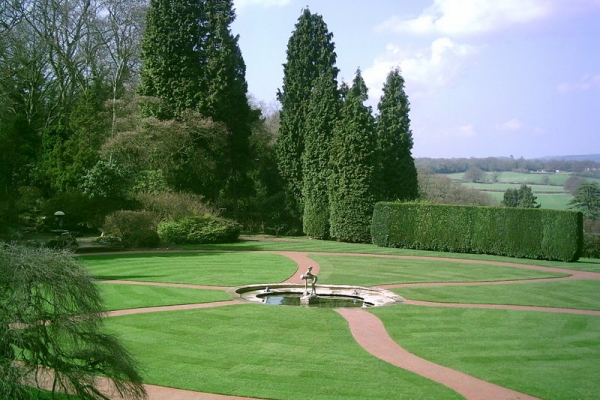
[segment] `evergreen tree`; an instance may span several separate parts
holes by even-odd
[[[305,134],[311,94],[320,75],[324,73],[331,74],[336,79],[338,70],[335,66],[336,56],[332,39],[333,35],[327,31],[327,27],[322,17],[316,14],[311,14],[310,10],[304,9],[288,42],[287,53],[287,60],[284,66],[283,88],[278,92],[278,99],[282,105],[281,114],[281,124],[276,148],[281,175],[294,198],[298,200],[298,205],[302,204],[303,182],[303,155],[305,147]]]
[[[258,118],[259,113],[251,111],[247,97],[247,83],[245,79],[245,66],[238,44],[239,37],[231,35],[230,26],[235,19],[232,0],[205,0],[192,2],[183,0],[151,0],[147,18],[147,26],[142,45],[141,94],[159,98],[166,107],[160,107],[151,113],[160,118],[178,118],[190,109],[198,112],[216,122],[224,123],[229,132],[225,158],[215,159],[224,175],[224,179],[213,195],[216,202],[220,191],[227,189],[236,209],[241,186],[249,182],[246,175],[249,159],[249,137],[251,133],[250,124]]]
[[[335,126],[331,148],[330,205],[330,212],[331,236],[337,240],[351,242],[371,242],[370,228],[373,209],[376,198],[375,187],[377,137],[375,133],[375,125],[371,108],[364,105],[364,101],[368,99],[366,86],[359,69],[352,85],[348,92],[343,105],[340,119]]]
[[[188,109],[196,109],[199,101],[199,95],[206,92],[206,59],[207,15],[205,11],[205,1],[165,0],[151,0],[146,18],[146,27],[142,41],[142,47],[141,52],[142,64],[140,71],[141,84],[139,91],[141,95],[160,98],[165,104],[167,109],[152,113],[161,118],[171,117]]]
[[[329,200],[328,191],[329,167],[329,148],[332,134],[339,111],[340,101],[334,69],[328,74],[323,73],[318,79],[311,96],[307,117],[305,139],[305,148],[302,159],[303,165],[303,197],[304,201],[303,228],[305,234],[310,237],[326,240],[329,236]]]
[[[379,114],[377,118],[377,131],[379,151],[379,182],[381,186],[380,199],[385,201],[406,200],[411,200],[418,197],[418,187],[417,172],[411,152],[413,146],[413,142],[409,116],[410,104],[404,89],[404,80],[398,67],[389,73],[383,89],[383,95],[378,105]]]
[[[532,189],[524,184],[518,189],[510,189],[510,188],[505,191],[503,199],[501,203],[507,207],[534,208],[540,208],[542,205],[537,203],[537,197],[533,195]]]
[[[596,183],[586,183],[581,185],[580,185],[573,199],[568,203],[569,207],[577,209],[583,213],[585,219],[593,221],[596,221],[600,219],[600,185]]]
[[[233,36],[230,30],[230,26],[235,19],[232,0],[206,0],[206,10],[208,17],[207,59],[206,66],[207,88],[200,100],[199,110],[201,114],[211,117],[215,121],[224,123],[229,130],[227,156],[224,167],[228,172],[227,189],[233,201],[234,211],[238,208],[237,202],[240,195],[248,194],[250,183],[247,173],[249,167],[250,153],[249,138],[251,134],[251,124],[258,120],[261,111],[252,111],[247,97],[247,83],[245,77],[246,67],[238,44],[239,36]]]

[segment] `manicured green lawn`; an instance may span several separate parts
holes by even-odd
[[[241,240],[235,243],[212,245],[189,245],[184,247],[189,250],[249,251],[288,251],[345,253],[360,254],[376,254],[387,255],[435,257],[476,260],[495,261],[524,264],[591,271],[600,271],[600,259],[588,259],[573,263],[524,259],[476,254],[453,253],[379,247],[371,244],[344,243],[332,241],[315,240],[303,237],[278,238],[274,240],[263,240],[258,235],[254,241],[250,235],[248,240]]]
[[[215,393],[272,399],[460,399],[458,394],[436,383],[386,363],[370,355],[354,341],[343,318],[332,310],[243,304],[207,309],[142,314],[108,318],[106,322],[110,330],[118,334],[140,362],[147,383]],[[600,317],[519,311],[398,306],[368,309],[382,319],[388,331],[398,343],[419,356],[501,385],[545,399],[567,400],[596,399],[600,389],[596,374],[600,369]],[[515,262],[600,272],[600,260],[584,259],[577,263],[564,263],[485,256],[388,249],[367,245],[317,241],[304,238],[292,238],[278,241],[243,241],[237,244],[203,247],[222,250],[217,253],[165,253],[82,256],[84,264],[96,278],[227,286],[284,281],[296,271],[295,263],[280,255],[248,252],[228,253],[223,250],[265,250],[310,251],[310,257],[320,264],[319,283],[371,285],[405,282],[440,282],[512,280],[562,275],[510,267],[431,259],[409,259],[320,254],[316,251],[429,256]],[[397,289],[405,298],[447,302],[496,303],[589,309],[600,309],[598,281],[558,281],[554,282],[452,287],[416,287]],[[224,291],[99,283],[109,309],[115,309],[228,300]]]
[[[319,283],[360,285],[367,286],[386,284],[428,282],[456,282],[495,281],[568,276],[564,274],[538,271],[510,267],[469,263],[463,263],[456,261],[440,261],[433,259],[410,259],[323,255],[312,254],[308,256],[318,262],[321,269],[319,273]]]
[[[462,399],[459,395],[448,388],[371,356],[354,341],[343,318],[332,310],[311,308],[268,306],[247,304],[243,305],[188,311],[142,314],[107,319],[108,327],[119,334],[146,372],[145,379],[147,383],[199,391],[271,399],[355,400],[374,399]]]
[[[105,309],[108,311],[126,309],[172,305],[201,303],[230,300],[231,298],[225,291],[219,290],[207,290],[184,288],[166,287],[135,285],[126,285],[106,283],[98,283],[102,297],[105,301]]]
[[[600,382],[597,375],[600,367],[600,318],[595,316],[503,310],[459,309],[436,307],[422,307],[405,305],[369,309],[376,315],[381,318],[391,336],[401,345],[411,352],[432,361],[467,373],[485,380],[547,400],[566,400],[597,399],[600,392]]]
[[[407,299],[437,302],[459,303],[496,304],[527,305],[532,306],[596,310],[600,310],[600,280],[570,280],[566,281],[514,284],[471,286],[425,287],[402,288],[392,290]]]
[[[156,253],[86,256],[79,257],[95,279],[108,280],[116,279],[155,282],[184,283],[217,286],[235,286],[256,283],[282,282],[296,272],[297,265],[287,257],[271,254],[233,253],[220,252],[218,253]]]

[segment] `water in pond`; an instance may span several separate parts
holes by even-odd
[[[363,301],[361,298],[357,298],[346,296],[318,296],[316,301],[308,305],[309,307],[332,308],[340,308],[363,307]],[[274,293],[270,294],[259,295],[259,296],[265,304],[298,306],[302,305],[300,299],[301,299],[302,295],[298,293]]]

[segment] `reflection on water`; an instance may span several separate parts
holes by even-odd
[[[332,308],[339,308],[362,307],[364,306],[363,299],[346,296],[319,296],[315,299],[311,299],[311,303],[307,307]],[[271,294],[264,294],[257,296],[261,298],[263,303],[275,305],[301,306],[305,306],[300,300],[303,294],[295,293],[273,293]]]

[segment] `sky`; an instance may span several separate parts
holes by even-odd
[[[338,79],[350,84],[359,67],[369,89],[368,105],[372,106],[375,114],[386,77],[393,68],[400,67],[411,106],[410,117],[414,143],[413,156],[439,158],[476,157],[523,157],[527,159],[549,156],[599,154],[600,147],[600,0],[234,0],[237,18],[231,27],[232,33],[239,36],[239,44],[245,63],[249,93],[257,100],[273,107],[277,105],[276,94],[282,83],[288,41],[304,8],[322,16],[333,36],[337,57]]]

